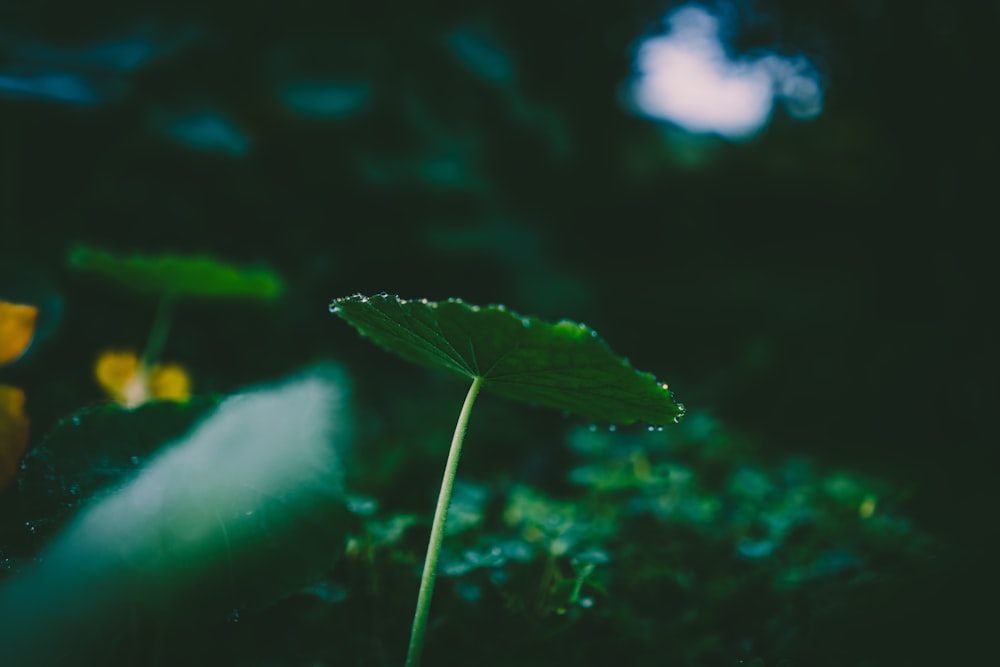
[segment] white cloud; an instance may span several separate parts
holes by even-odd
[[[702,7],[682,6],[667,16],[668,34],[645,39],[639,46],[636,53],[637,77],[632,81],[631,93],[636,109],[644,115],[672,123],[691,133],[714,133],[732,139],[746,138],[756,133],[769,121],[776,100],[781,100],[792,117],[804,119],[818,115],[822,109],[822,91],[816,71],[804,57],[786,58],[772,54],[757,58],[730,58],[720,38],[718,19]]]

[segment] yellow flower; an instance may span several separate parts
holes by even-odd
[[[13,386],[0,385],[0,491],[9,485],[16,477],[20,459],[26,450],[28,443],[29,421],[24,411],[25,396],[22,390]],[[0,365],[13,361],[22,355],[30,344],[33,337],[38,310],[35,306],[0,301]]]
[[[0,385],[0,491],[16,478],[20,458],[26,450],[28,442],[28,419],[24,412],[25,396],[22,390],[15,387]]]
[[[5,364],[18,358],[28,347],[33,337],[38,310],[35,306],[11,303],[0,300],[0,364]]]
[[[183,367],[175,364],[169,364],[150,367],[144,366],[134,351],[108,350],[100,355],[95,366],[95,377],[100,385],[114,401],[127,407],[134,407],[153,399],[179,401],[187,401],[190,397],[190,379]]]

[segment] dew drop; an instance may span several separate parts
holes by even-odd
[[[522,325],[526,328],[530,327],[531,325],[530,319],[524,316],[521,320]]]
[[[591,424],[587,427],[589,432],[595,432],[599,429],[598,428],[596,424]]]
[[[582,607],[588,609],[594,607],[594,602],[593,598],[589,597],[582,597],[578,599],[578,604]]]
[[[506,306],[502,304],[498,304],[494,307],[499,311],[504,312],[506,311]]]
[[[368,303],[369,301],[369,297],[365,296],[361,296],[360,301],[362,303]]]
[[[26,521],[24,525],[26,529],[30,534],[34,534],[37,532],[37,528],[35,524],[30,521]]]
[[[661,425],[656,427],[656,431],[658,432],[662,432],[664,431],[664,427]]]
[[[474,312],[478,312],[481,310],[480,306],[476,305],[472,305],[470,309]]]
[[[613,424],[612,424],[608,426],[608,431],[611,432],[616,432],[617,430],[617,425]]]
[[[330,303],[329,309],[328,309],[331,314],[338,314],[340,311],[340,307],[336,303],[332,303],[331,305]]]
[[[667,391],[665,390],[669,390],[669,385],[666,383],[662,383],[661,385],[661,389]]]
[[[653,425],[650,425],[646,427],[648,432],[653,432],[655,431],[655,427]]]
[[[382,298],[386,298],[389,296],[387,292],[385,291],[381,291],[378,295]]]
[[[429,304],[429,300],[426,298],[422,298],[418,301],[423,305],[427,305]]]
[[[79,426],[81,422],[81,420],[79,416],[74,416],[71,418],[71,422],[73,426]]]

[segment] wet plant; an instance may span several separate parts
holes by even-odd
[[[425,299],[408,300],[383,293],[369,298],[359,294],[334,300],[329,308],[374,342],[409,361],[444,371],[471,382],[456,424],[433,519],[406,660],[407,667],[417,667],[421,658],[447,515],[462,448],[473,406],[482,388],[509,398],[565,411],[593,420],[626,425],[640,420],[655,425],[679,421],[686,410],[665,384],[650,374],[637,371],[627,360],[614,354],[593,328],[567,320],[551,323],[517,314],[500,305],[476,306],[455,298],[439,303]]]

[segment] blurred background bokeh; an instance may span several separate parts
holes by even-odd
[[[371,415],[410,383],[416,395],[425,376],[371,346],[326,312],[329,299],[356,292],[501,303],[522,313],[585,321],[637,366],[667,380],[691,413],[707,412],[753,438],[772,456],[791,453],[888,476],[910,490],[910,514],[959,545],[967,566],[932,597],[940,608],[966,605],[965,590],[996,581],[986,555],[998,530],[983,514],[998,501],[989,458],[996,439],[986,427],[996,398],[991,227],[996,224],[995,28],[1000,18],[998,3],[746,0],[690,4],[655,0],[563,2],[157,2],[9,0],[0,4],[0,298],[40,306],[36,341],[25,359],[2,370],[2,382],[23,387],[36,440],[62,416],[102,397],[91,370],[99,349],[143,344],[157,304],[75,274],[66,267],[67,251],[80,242],[123,252],[203,254],[277,270],[289,287],[277,306],[180,306],[165,354],[194,370],[197,391],[223,392],[284,375],[318,359],[346,364]],[[560,416],[530,413],[541,428],[564,428]],[[460,386],[441,403],[449,421]]]

